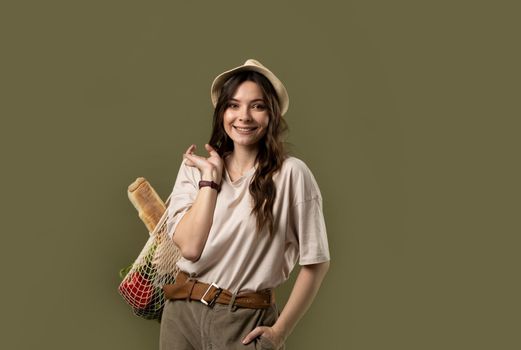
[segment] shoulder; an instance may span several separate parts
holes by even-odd
[[[289,185],[294,193],[294,199],[296,203],[314,198],[321,198],[320,190],[316,180],[309,166],[302,160],[293,156],[288,156],[284,161],[281,169],[280,176],[288,186]]]
[[[311,173],[311,171],[307,164],[302,160],[294,156],[288,156],[284,161],[281,170],[281,172],[291,173],[294,174]]]

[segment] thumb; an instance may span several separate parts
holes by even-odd
[[[247,344],[264,333],[264,331],[263,327],[257,327],[249,333],[242,341],[243,344]]]

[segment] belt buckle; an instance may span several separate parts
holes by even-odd
[[[211,283],[205,292],[200,300],[202,303],[210,307],[213,307],[217,299],[221,293],[223,289],[218,286],[217,284],[213,283]],[[217,290],[214,296],[210,302],[205,301],[205,297],[209,292],[212,287],[216,288]]]

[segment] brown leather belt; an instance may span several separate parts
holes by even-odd
[[[189,300],[197,300],[211,307],[216,303],[228,305],[231,301],[236,306],[247,308],[267,308],[275,303],[274,293],[273,289],[267,289],[262,291],[254,292],[239,293],[233,299],[233,293],[228,290],[218,287],[215,283],[209,284],[198,281],[189,277],[187,273],[180,271],[177,276],[174,284],[168,284],[163,286],[165,297],[172,300],[184,299]]]

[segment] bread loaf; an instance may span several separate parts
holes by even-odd
[[[166,210],[166,206],[159,196],[146,179],[142,177],[138,177],[128,188],[128,197],[138,212],[138,215],[145,224],[149,232],[152,232]]]

